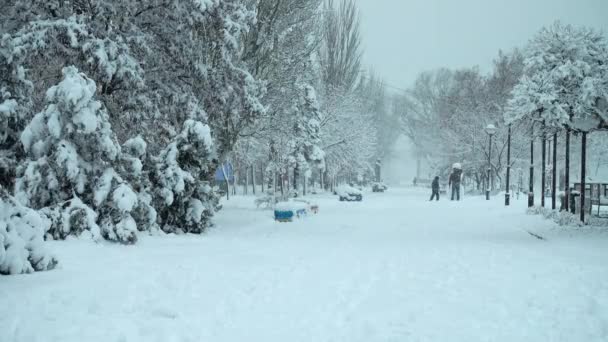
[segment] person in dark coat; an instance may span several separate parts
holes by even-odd
[[[434,201],[433,200],[436,196],[436,200],[439,201],[440,188],[439,185],[439,178],[437,175],[432,182],[432,195],[430,199],[430,201]]]
[[[451,200],[453,201],[456,198],[459,202],[460,198],[460,187],[462,175],[462,170],[459,168],[454,168],[452,172],[449,177],[449,186],[451,186],[452,190]]]

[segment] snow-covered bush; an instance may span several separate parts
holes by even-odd
[[[216,210],[218,203],[218,198],[209,181],[213,175],[213,143],[209,127],[199,121],[187,120],[184,124],[183,129],[161,153],[157,161],[153,177],[153,182],[158,188],[156,192],[155,205],[158,211],[160,225],[165,232],[175,232],[180,230],[190,233],[201,233],[211,225],[211,218]]]
[[[527,209],[527,214],[532,215],[541,215],[545,218],[553,221],[560,226],[565,227],[578,227],[578,228],[587,226],[590,227],[600,227],[605,228],[608,223],[608,219],[600,217],[592,217],[594,216],[587,217],[584,223],[580,221],[580,216],[567,211],[551,210],[553,209],[538,206]]]
[[[134,244],[137,240],[137,225],[130,212],[136,207],[138,199],[137,195],[129,185],[125,183],[121,177],[115,173],[114,169],[108,167],[99,179],[94,194],[94,203],[100,214],[100,226],[102,236],[106,239],[127,244]]]
[[[13,274],[30,273],[36,271],[43,271],[53,269],[58,263],[57,259],[46,249],[43,237],[45,232],[50,226],[49,220],[39,214],[35,211],[22,205],[17,201],[4,189],[0,187],[0,274]]]
[[[21,141],[29,159],[23,166],[15,186],[17,198],[24,204],[36,209],[45,208],[54,223],[49,233],[55,238],[64,238],[69,234],[78,235],[87,230],[95,239],[99,234],[98,219],[101,223],[101,234],[108,239],[128,243],[136,242],[134,220],[129,214],[137,202],[137,195],[116,173],[113,167],[120,155],[120,148],[108,120],[108,115],[100,102],[94,99],[96,84],[72,66],[63,69],[64,79],[57,85],[50,88],[47,93],[47,105],[45,110],[35,115],[21,135]],[[142,172],[136,161],[132,161],[137,171]]]
[[[149,176],[149,168],[146,157],[147,144],[140,135],[136,137],[128,140],[122,146],[121,166],[119,172],[122,176],[131,186],[137,197],[137,201],[130,212],[137,225],[138,231],[148,231],[153,232],[158,230],[157,219],[157,211],[152,205],[152,199],[153,185],[150,181]]]
[[[82,202],[81,199],[75,196],[71,199],[53,206],[44,208],[39,211],[42,215],[47,217],[51,223],[46,235],[46,239],[64,239],[69,236],[73,236],[85,238],[89,238],[95,241],[99,240],[101,236],[100,229],[96,221],[98,217],[97,213],[87,205]]]
[[[94,99],[96,86],[94,82],[82,74],[74,67],[63,68],[64,79],[58,84],[47,91],[47,107],[35,116],[21,134],[21,141],[30,161],[26,162],[16,185],[16,197],[25,204],[35,208],[39,208],[54,204],[59,200],[67,200],[75,194],[86,195],[90,193],[93,181],[92,176],[117,158],[120,148],[116,141],[108,121],[108,116],[100,102]]]

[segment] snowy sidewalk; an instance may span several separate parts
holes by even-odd
[[[365,194],[364,203],[343,203],[332,197],[319,197],[320,214],[287,225],[273,222],[271,212],[255,210],[252,198],[234,197],[216,219],[218,226],[203,236],[143,237],[138,245],[129,247],[107,244],[94,245],[83,241],[56,242],[52,244],[60,259],[61,269],[49,272],[0,278],[0,342],[74,341],[159,342],[188,341],[608,341],[608,233],[561,230],[539,217],[525,215],[525,202],[517,201],[511,208],[502,207],[502,199],[465,198],[463,202],[426,202],[428,193],[410,189],[392,189],[384,194]],[[543,235],[547,240],[535,239],[526,230]]]

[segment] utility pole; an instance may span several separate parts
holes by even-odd
[[[543,122],[542,129],[542,159],[541,182],[541,207],[545,207],[546,182],[546,142],[545,125]]]
[[[586,150],[587,136],[587,132],[582,132],[582,140],[581,163],[581,180],[580,203],[580,218],[581,222],[585,223],[585,207],[586,173]]]
[[[529,182],[528,203],[528,207],[533,207],[534,205],[534,133],[532,130],[532,135],[530,145],[530,169]]]
[[[557,166],[557,133],[554,133],[553,138],[553,160],[552,165],[553,163],[552,172],[552,210],[556,210],[556,205],[557,181],[556,183],[557,177],[557,172],[556,174]]]
[[[505,202],[505,206],[509,206],[510,204],[510,187],[511,155],[511,124],[509,124],[508,127],[507,158],[507,168],[506,185]]]
[[[565,160],[565,198],[566,196],[564,208],[567,212],[570,208],[570,136],[571,138],[570,128],[567,128],[566,133],[566,148],[565,155],[566,153]]]

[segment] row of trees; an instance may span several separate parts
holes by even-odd
[[[216,170],[227,161],[250,167],[258,164],[267,184],[276,188],[289,175],[296,191],[315,175],[329,183],[344,175],[370,171],[370,161],[382,154],[377,122],[390,116],[386,92],[380,80],[362,72],[358,8],[353,0],[227,0],[111,0],[61,1],[10,0],[0,3],[0,202],[4,216],[0,217],[0,273],[18,273],[52,268],[57,260],[42,251],[42,239],[87,235],[128,244],[137,242],[137,231],[200,233],[212,224],[213,213],[219,209],[214,180]]]
[[[450,171],[450,166],[454,163],[462,163],[464,176],[476,190],[482,190],[487,181],[488,153],[488,138],[484,132],[486,125],[492,123],[499,129],[494,137],[492,173],[500,183],[505,165],[508,136],[503,116],[509,100],[511,91],[523,73],[524,57],[518,49],[508,53],[500,52],[494,62],[493,71],[485,76],[477,67],[455,70],[443,69],[421,73],[410,90],[398,97],[400,116],[405,135],[413,142],[418,158],[426,161],[436,173],[444,175]],[[522,125],[513,130],[517,138],[513,139],[516,145],[522,142],[527,130]],[[515,148],[514,160],[521,159],[526,150]]]
[[[256,70],[264,74],[268,86],[263,102],[269,105],[267,112],[241,136],[235,150],[228,159],[234,166],[242,184],[251,183],[254,190],[256,181],[267,189],[293,195],[305,193],[310,185],[328,189],[338,182],[368,178],[372,178],[374,161],[388,152],[399,133],[389,95],[382,81],[371,71],[363,71],[361,59],[362,51],[358,8],[355,1],[343,0],[339,2],[313,0],[295,1],[259,1],[257,13],[266,13],[265,21],[273,24],[265,27],[270,37],[262,39],[254,35],[248,39],[259,43],[248,45],[256,51],[247,54],[255,57],[260,51],[267,51],[263,60],[255,59]],[[295,8],[302,8],[297,18],[291,19],[284,11],[291,11]],[[289,41],[280,49],[275,48],[282,40]],[[264,43],[272,44],[272,48],[264,47]],[[287,59],[288,65],[280,64]]]
[[[530,42],[527,52],[524,74],[514,89],[505,118],[507,122],[526,122],[529,127],[538,126],[542,142],[542,155],[543,167],[541,174],[543,181],[541,193],[541,203],[544,207],[545,187],[545,154],[547,138],[552,136],[553,144],[553,161],[552,208],[555,210],[557,153],[556,153],[558,134],[563,133],[565,141],[565,184],[570,185],[570,133],[580,134],[582,143],[580,176],[581,188],[585,189],[587,165],[586,160],[587,134],[600,130],[608,130],[608,43],[603,35],[590,29],[574,27],[557,23],[544,29]],[[585,221],[585,210],[580,210],[581,221]],[[585,208],[585,196],[581,196],[581,207]],[[603,143],[604,148],[608,145]]]
[[[608,59],[606,37],[590,29],[573,27],[558,22],[541,30],[523,50],[501,53],[495,60],[493,69],[488,75],[481,74],[478,69],[440,70],[421,74],[412,88],[400,97],[404,130],[414,143],[419,157],[427,159],[438,172],[446,171],[453,162],[463,163],[466,176],[479,191],[489,182],[503,185],[504,168],[510,166],[520,170],[520,180],[525,168],[530,164],[530,153],[540,148],[533,140],[541,140],[542,168],[541,186],[543,194],[548,183],[553,183],[554,199],[557,187],[566,188],[565,184],[570,184],[570,158],[583,159],[580,171],[584,183],[586,167],[584,153],[570,150],[570,139],[580,139],[584,145],[590,132],[607,129]],[[607,163],[606,148],[608,140],[605,133],[593,134],[591,149],[596,170]],[[491,179],[487,180],[488,154],[488,137],[484,132],[484,126],[492,124],[498,128],[492,152]],[[506,157],[509,127],[512,133],[511,141],[513,154],[508,166]],[[564,159],[562,172],[557,173],[558,161]],[[554,172],[545,178],[548,163]],[[557,140],[564,141],[565,148],[558,148]],[[547,152],[552,149],[555,157],[547,158]],[[546,144],[550,137],[554,144]],[[544,194],[540,200],[544,206]]]

